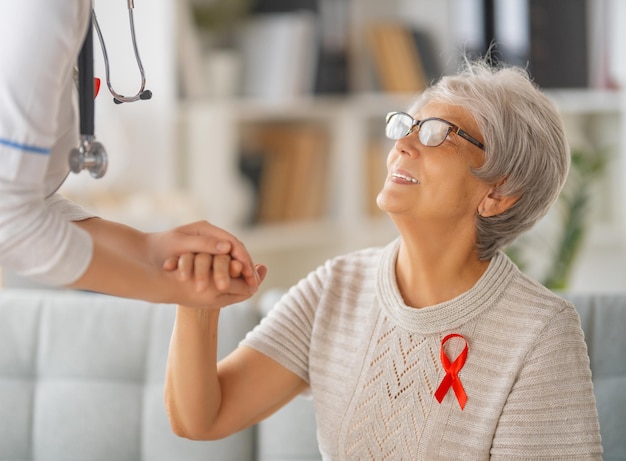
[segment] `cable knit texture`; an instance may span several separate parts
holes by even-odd
[[[383,249],[368,249],[330,260],[293,287],[242,343],[260,351],[309,382],[315,404],[320,448],[325,460],[481,460],[486,459],[527,460],[574,460],[601,459],[600,435],[588,357],[578,316],[573,306],[521,273],[505,254],[499,252],[473,288],[453,300],[416,310],[405,305],[397,287],[394,268],[398,249],[397,240]],[[451,388],[440,403],[433,395],[446,374],[440,359],[441,340],[449,333],[462,334],[470,350],[459,376],[469,400],[462,411]],[[460,337],[446,343],[445,352],[452,362],[466,345]]]

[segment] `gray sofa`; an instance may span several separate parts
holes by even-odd
[[[254,427],[222,440],[211,442],[195,442],[177,437],[171,432],[163,404],[163,379],[169,340],[175,311],[172,305],[157,305],[81,292],[6,289],[0,292],[0,460],[23,461],[105,460],[196,461],[307,461],[320,460],[315,435],[315,423],[311,401],[298,397],[273,416]],[[626,459],[626,324],[626,296],[579,295],[570,297],[579,309],[590,353],[606,460]],[[256,307],[247,302],[229,307],[221,314],[219,353],[224,356],[258,322],[262,311],[276,298],[276,293],[269,293]]]
[[[222,440],[211,442],[196,442],[177,437],[171,431],[163,404],[163,379],[175,308],[170,305],[157,305],[89,293],[39,290],[0,290],[0,461],[193,461],[197,460],[210,461],[320,461],[315,434],[315,425],[311,401],[299,397],[274,416],[255,427]],[[226,308],[221,315],[219,351],[222,356],[235,347],[240,339],[259,322],[259,310],[247,302]]]

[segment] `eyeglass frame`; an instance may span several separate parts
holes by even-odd
[[[449,126],[448,131],[440,143],[433,146],[425,146],[428,147],[436,147],[440,146],[451,132],[457,134],[464,139],[481,149],[485,150],[485,145],[456,125],[444,119],[437,117],[432,117],[421,120],[417,120],[407,113],[399,111],[388,112],[385,118],[385,124],[387,125],[392,117],[396,115],[404,115],[409,117],[412,121],[412,123],[406,134],[405,134],[399,138],[394,138],[397,140],[409,135],[417,129],[418,133],[421,126],[424,122],[432,120],[443,122]]]

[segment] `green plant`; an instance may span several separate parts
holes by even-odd
[[[571,167],[569,177],[559,198],[562,217],[562,229],[560,238],[557,243],[556,250],[544,282],[547,287],[556,290],[563,290],[567,287],[576,258],[579,253],[589,225],[587,220],[589,208],[590,190],[593,182],[604,173],[607,160],[606,152],[601,152],[573,150],[571,157]]]
[[[555,240],[547,242],[547,250],[552,256],[543,277],[542,283],[547,287],[556,291],[562,291],[567,288],[576,259],[579,254],[588,229],[589,203],[592,185],[605,171],[608,158],[606,150],[591,150],[573,149],[571,153],[571,167],[567,181],[560,195],[556,205],[560,226]],[[524,245],[535,244],[546,240],[542,237],[531,241],[520,239],[508,248],[506,252],[517,265],[524,269]]]

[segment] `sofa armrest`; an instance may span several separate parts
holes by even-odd
[[[580,316],[589,355],[604,453],[603,458],[607,460],[626,459],[626,391],[626,337],[624,330],[626,323],[626,294],[566,294],[565,297],[575,305]]]

